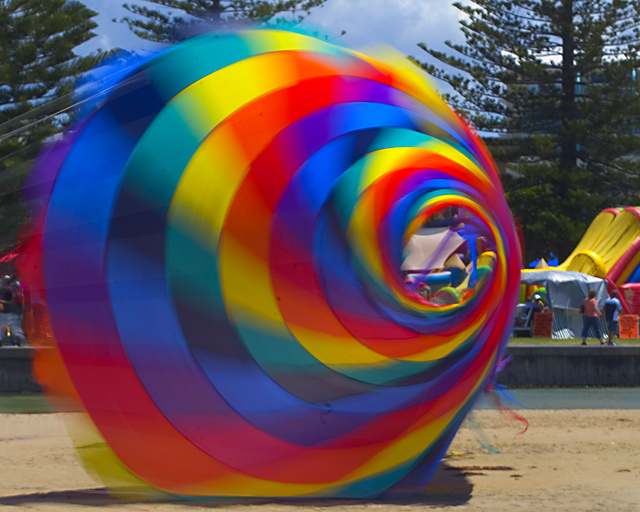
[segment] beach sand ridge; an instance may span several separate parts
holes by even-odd
[[[0,414],[0,508],[52,511],[93,510],[97,507],[126,511],[231,510],[239,512],[300,512],[314,510],[345,512],[376,510],[409,512],[419,510],[512,512],[517,510],[550,512],[614,510],[620,512],[640,512],[640,410],[519,410],[529,423],[527,432],[520,434],[523,424],[497,410],[481,410],[472,412],[472,421],[466,421],[454,439],[449,452],[424,494],[380,500],[313,500],[241,499],[183,502],[152,498],[145,502],[107,494],[99,483],[90,478],[78,461],[65,425],[75,413],[35,414]]]

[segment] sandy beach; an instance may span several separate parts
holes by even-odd
[[[376,509],[405,512],[428,509],[451,511],[467,510],[500,512],[527,511],[640,511],[640,410],[526,410],[521,413],[529,422],[528,432],[520,434],[522,424],[496,410],[475,411],[456,436],[450,451],[424,494],[388,500],[223,500],[183,502],[169,502],[162,500],[137,501],[108,495],[99,483],[90,478],[78,462],[65,428],[65,414],[0,414],[0,508],[49,511],[92,510],[98,507],[127,511],[189,511],[212,509],[221,511],[256,512],[327,510],[345,512]]]

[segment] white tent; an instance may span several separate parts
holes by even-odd
[[[411,237],[404,249],[404,259],[401,268],[404,271],[416,271],[440,269],[444,268],[446,262],[449,258],[465,241],[457,232],[445,227],[446,228],[424,228],[420,230]]]
[[[544,286],[546,290],[547,304],[553,314],[552,338],[565,339],[580,337],[582,329],[582,316],[579,310],[583,300],[587,296],[590,289],[596,289],[596,299],[600,308],[604,307],[604,302],[608,297],[606,280],[578,272],[570,271],[546,270],[522,272],[521,277],[521,284]]]

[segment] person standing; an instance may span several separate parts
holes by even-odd
[[[0,311],[5,314],[12,313],[13,309],[14,300],[13,291],[11,285],[11,276],[4,276],[0,283]]]
[[[598,320],[601,315],[601,313],[596,300],[596,289],[589,289],[588,296],[583,301],[582,308],[583,320],[582,341],[581,345],[587,345],[586,340],[589,329],[592,328],[601,345],[605,343],[603,340]]]
[[[619,312],[623,309],[620,301],[617,297],[619,293],[615,289],[611,291],[610,296],[604,303],[604,313],[607,326],[609,339],[607,345],[616,345],[613,341],[614,336],[619,336],[618,321]]]
[[[431,288],[427,285],[423,283],[419,285],[417,291],[420,296],[426,301],[431,302]]]
[[[533,298],[534,302],[534,304],[536,304],[538,312],[544,313],[549,311],[548,310],[549,308],[547,307],[539,294],[535,294]]]

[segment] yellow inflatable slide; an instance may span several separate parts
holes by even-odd
[[[637,283],[637,279],[631,279],[640,262],[640,209],[635,206],[622,209],[612,208],[604,210],[595,218],[574,250],[564,262],[557,267],[558,270],[565,270],[576,271],[607,279],[619,286],[630,280]]]

